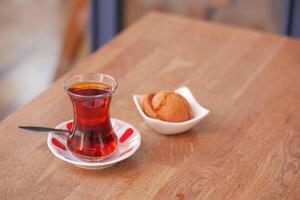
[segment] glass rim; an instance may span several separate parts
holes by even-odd
[[[69,93],[67,94],[71,94],[74,96],[82,98],[92,98],[105,97],[114,93],[118,86],[118,81],[113,77],[107,74],[103,73],[87,73],[85,74],[78,74],[73,76],[69,78],[65,81],[64,81],[63,85],[65,92]],[[96,95],[83,95],[77,94],[68,90],[72,84],[70,84],[70,80],[75,79],[79,77],[89,76],[90,75],[103,76],[109,79],[111,79],[114,84],[108,84],[111,86],[111,90],[108,93]],[[106,83],[103,81],[91,81],[90,82],[101,83]],[[76,83],[85,82],[89,82],[89,81],[79,81]]]

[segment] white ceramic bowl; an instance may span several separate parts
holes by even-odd
[[[189,89],[186,87],[182,87],[175,90],[176,93],[180,94],[187,100],[190,105],[193,112],[194,116],[193,118],[187,121],[181,122],[168,122],[148,117],[143,111],[140,105],[140,101],[138,100],[143,96],[139,95],[134,95],[133,98],[135,104],[139,112],[149,126],[153,128],[156,131],[162,134],[169,135],[181,133],[189,130],[195,126],[198,123],[205,117],[209,114],[209,110],[201,106],[196,100]]]

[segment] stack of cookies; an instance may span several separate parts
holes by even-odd
[[[189,120],[193,118],[193,115],[192,110],[189,104],[183,96],[172,91],[164,90],[157,93],[151,93],[146,95],[141,99],[140,104],[143,110],[146,115],[152,118],[170,122],[181,122]]]

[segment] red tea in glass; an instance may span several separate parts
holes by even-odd
[[[65,82],[65,89],[69,95],[73,104],[74,114],[74,125],[71,133],[68,138],[67,144],[69,149],[74,155],[80,158],[90,160],[101,160],[111,155],[117,149],[117,138],[112,127],[110,119],[109,110],[112,95],[117,86],[116,80],[108,75],[95,73],[95,74],[78,75]]]

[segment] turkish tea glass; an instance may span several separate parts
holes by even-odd
[[[112,96],[118,85],[116,80],[112,77],[108,75],[100,73],[93,73],[89,74],[84,74],[75,76],[71,78],[64,83],[64,88],[71,99],[74,111],[74,121],[72,130],[68,137],[67,145],[72,154],[79,158],[91,161],[97,161],[108,157],[113,154],[117,147],[118,142],[117,137],[113,129],[110,118],[110,105]]]

